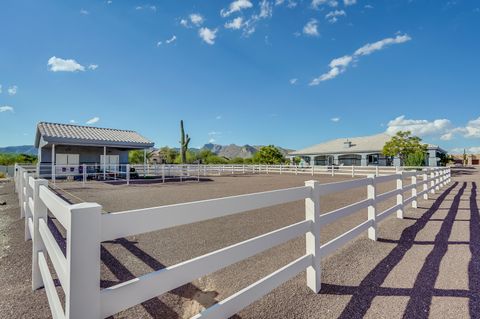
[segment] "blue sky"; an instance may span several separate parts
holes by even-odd
[[[365,0],[327,0],[143,1],[41,1],[5,0],[0,3],[0,24],[2,31],[0,51],[0,146],[33,144],[36,122],[43,121],[83,124],[136,130],[160,145],[178,146],[179,122],[183,118],[188,132],[192,137],[191,147],[198,147],[210,141],[221,144],[273,144],[296,149],[337,137],[358,136],[409,128],[430,142],[450,150],[467,148],[480,152],[480,58],[480,3],[476,1]]]

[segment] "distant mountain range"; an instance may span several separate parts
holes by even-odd
[[[231,159],[236,157],[245,158],[249,158],[253,156],[260,149],[261,145],[256,145],[252,146],[247,144],[248,145],[239,146],[234,144],[226,145],[213,144],[209,143],[204,145],[201,149],[197,149],[193,148],[190,150],[197,152],[203,149],[209,150],[219,156],[225,157]],[[0,148],[0,153],[7,153],[22,154],[37,155],[37,149],[32,145],[24,145],[22,146],[11,146]],[[294,150],[283,148],[276,146],[284,155],[285,155]]]
[[[249,158],[253,156],[262,146],[260,145],[256,145],[252,146],[247,144],[248,145],[239,146],[234,144],[226,145],[213,144],[209,143],[204,145],[202,149],[207,149],[219,156],[225,157],[231,159],[236,157],[245,158]],[[278,149],[285,155],[294,150],[286,149],[282,148],[277,146]]]
[[[32,145],[23,145],[21,146],[16,146],[0,147],[0,153],[7,153],[20,154],[37,155],[37,149]]]

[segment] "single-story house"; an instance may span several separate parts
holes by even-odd
[[[329,141],[303,149],[289,153],[289,158],[300,157],[306,164],[323,165],[344,165],[348,166],[352,165],[361,166],[375,165],[382,166],[401,166],[400,159],[396,158],[387,157],[382,154],[382,150],[386,142],[390,140],[391,136],[385,133],[375,135],[359,137],[345,138],[341,138]],[[427,153],[425,159],[425,165],[430,166],[439,166],[441,157],[447,152],[435,145],[427,144]]]
[[[452,155],[455,163],[458,164],[472,166],[476,166],[480,165],[480,154],[466,154],[464,160],[464,154],[454,154]],[[464,162],[465,160],[465,164]]]
[[[89,170],[96,166],[102,171],[109,170],[121,171],[122,164],[128,164],[128,153],[132,150],[144,150],[145,154],[148,148],[152,148],[155,144],[135,131],[56,123],[39,122],[37,126],[35,141],[35,145],[38,149],[38,159],[39,173],[42,175],[48,175],[52,173],[59,174],[68,172],[74,174],[80,173],[82,163],[88,165]]]

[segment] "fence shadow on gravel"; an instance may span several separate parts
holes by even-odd
[[[471,211],[470,220],[470,245],[471,259],[468,267],[469,277],[469,290],[474,292],[469,300],[469,306],[470,316],[473,318],[480,318],[480,215],[477,200],[477,184],[473,181],[470,199],[470,213]]]
[[[101,288],[105,288],[136,278],[136,276],[101,244],[101,261],[109,270],[114,275],[118,281],[105,280],[101,280],[100,284]],[[190,283],[169,292],[183,298],[196,301],[206,309],[219,301],[214,298],[219,294],[215,291],[205,291]],[[104,244],[120,244],[133,255],[148,266],[154,271],[165,268],[165,265],[137,246],[137,242],[129,240],[125,238],[121,238],[116,240],[104,242]],[[172,309],[157,297],[141,303],[141,305],[151,318],[164,318],[175,319],[180,318],[179,314]],[[48,223],[49,228],[63,253],[66,254],[66,239],[54,221],[55,217],[50,217]],[[60,287],[60,281],[55,279],[55,285]],[[241,319],[239,315],[235,315],[230,319]]]
[[[403,315],[406,318],[428,318],[433,297],[441,296],[469,298],[469,310],[471,318],[480,318],[480,260],[480,216],[476,197],[477,187],[476,183],[472,182],[471,194],[469,199],[470,205],[470,241],[448,241],[457,214],[461,200],[467,186],[466,181],[460,185],[457,181],[441,194],[421,217],[408,219],[416,220],[414,224],[408,227],[403,231],[399,240],[394,240],[379,238],[378,242],[393,243],[398,244],[365,278],[358,287],[323,284],[320,294],[348,295],[352,296],[339,318],[363,318],[372,304],[374,298],[378,296],[407,296],[409,300]],[[449,245],[458,245],[469,245],[471,256],[468,270],[469,284],[469,289],[436,289],[435,285],[439,272],[441,262],[447,251]],[[432,251],[427,256],[421,269],[416,278],[413,288],[398,288],[380,287],[392,270],[398,265],[413,245],[433,245]],[[442,225],[436,236],[434,241],[415,241],[417,234],[432,220],[442,221]],[[460,186],[444,219],[432,219],[433,214],[439,211],[440,206],[453,191]]]

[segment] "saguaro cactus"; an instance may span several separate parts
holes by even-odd
[[[185,134],[183,120],[181,120],[180,123],[181,135],[180,148],[182,164],[184,164],[187,162],[186,158],[186,154],[188,149],[188,145],[190,141],[190,138],[188,134]]]

